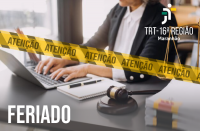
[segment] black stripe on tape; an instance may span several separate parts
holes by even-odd
[[[176,81],[177,80],[183,81],[183,79],[181,78],[176,78],[175,76]]]
[[[144,71],[139,71],[143,74],[150,74],[148,72]]]
[[[200,82],[196,81],[194,81],[192,80],[193,83],[200,84]]]
[[[183,65],[184,67],[192,69],[191,68],[191,66],[185,65]]]
[[[122,55],[122,53],[118,52],[114,52],[114,54],[118,55]]]
[[[80,48],[88,49],[87,46],[85,46],[79,45]]]
[[[62,42],[63,45],[66,45],[70,46],[70,44],[65,42]]]
[[[170,65],[175,66],[174,63],[170,62],[165,62]]]
[[[19,36],[18,35],[17,33],[9,32],[11,35]]]
[[[106,52],[102,49],[98,49],[97,47],[97,51],[104,52]]]
[[[166,76],[161,74],[157,74],[158,77],[165,77],[166,79]]]
[[[190,71],[191,75],[190,73],[190,79],[192,76],[196,76],[194,77],[197,78],[196,73],[195,75],[194,71],[191,66],[185,65],[184,64],[185,67],[191,69]],[[195,81],[191,79],[192,82],[198,84],[200,84],[200,82],[199,81]]]
[[[36,52],[36,50],[34,51],[38,54],[44,55],[43,51],[41,49],[40,44]],[[32,39],[36,41],[37,42],[36,38],[33,36],[31,36],[27,35],[27,36],[29,40]]]
[[[157,74],[153,73],[150,73],[149,71],[148,75],[156,76],[155,75]]]
[[[132,71],[128,68],[123,68],[123,70],[130,71],[130,72]]]
[[[27,52],[27,50],[22,48],[17,48],[21,51]]]
[[[79,60],[75,58],[71,58],[71,60],[75,61],[79,61]]]
[[[46,42],[52,42],[53,44],[53,41],[49,39],[45,39]]]
[[[44,54],[43,52],[36,51],[37,54],[45,55]]]
[[[88,63],[96,65],[96,63],[92,61],[88,61]]]
[[[52,56],[59,58],[63,58],[59,55],[54,55]]]
[[[2,47],[10,49],[9,46],[5,45],[1,45]]]
[[[118,59],[122,59],[120,58],[125,59],[122,54],[123,53],[115,52],[114,53],[119,61],[121,61]]]
[[[28,35],[26,36],[30,39],[37,39],[33,36],[30,36]]]
[[[111,65],[105,64],[107,68],[108,67],[113,68],[113,66]]]
[[[125,59],[122,54],[123,53],[117,52],[113,52],[115,53],[118,60],[119,62],[120,60],[121,59]],[[123,70],[130,71],[131,73],[131,69],[129,68],[123,67]]]
[[[131,55],[132,58],[139,58],[140,60],[139,56]]]

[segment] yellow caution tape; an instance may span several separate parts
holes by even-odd
[[[178,63],[171,63],[169,62],[164,64],[164,62],[160,60],[152,59],[144,57],[137,56],[116,52],[100,49],[85,46],[58,41],[42,38],[9,32],[4,31],[0,31],[0,46],[4,48],[14,49],[17,50],[33,53],[49,56],[61,58],[71,60],[98,65],[113,68],[145,74],[156,76],[158,76],[169,79],[174,79],[191,82],[196,83],[200,83],[200,76],[198,68],[190,66],[177,64]]]

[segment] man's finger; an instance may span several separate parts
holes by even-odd
[[[38,70],[41,64],[41,61],[40,61],[35,68],[35,70],[38,74]]]
[[[76,77],[76,75],[77,74],[73,73],[71,74],[67,77],[66,77],[64,81],[67,82],[72,79]]]
[[[50,75],[51,79],[54,79],[62,70],[61,69],[56,71]]]
[[[38,73],[42,73],[42,71],[44,67],[44,65],[45,67],[48,62],[49,61],[43,61],[40,65],[38,71]]]
[[[57,80],[61,77],[67,74],[71,74],[69,70],[63,68],[61,72],[58,74],[57,75],[55,79],[56,80]]]
[[[50,71],[50,72],[54,72],[60,68],[62,68],[58,65],[56,66],[51,68]]]
[[[50,69],[51,67],[52,69],[53,63],[52,61],[50,62],[46,65],[46,69],[45,69],[43,74],[46,75]]]
[[[55,79],[56,80],[60,79],[65,73],[66,72],[62,70],[62,71],[58,73]]]

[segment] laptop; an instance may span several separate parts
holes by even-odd
[[[13,55],[2,50],[0,50],[0,59],[12,72],[18,76],[19,76],[37,85],[46,89],[50,89],[55,88],[59,86],[67,85],[83,81],[91,79],[91,77],[86,77],[76,78],[71,80],[67,82],[64,82],[65,77],[61,77],[58,81],[54,80],[52,80],[49,73],[47,75],[39,74],[34,71],[35,67],[24,67]]]

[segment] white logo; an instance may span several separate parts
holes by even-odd
[[[168,9],[169,8],[163,8],[162,16],[163,14],[164,16],[164,21],[163,19],[162,24],[164,24],[168,21],[166,20],[171,20],[171,13],[170,9]],[[170,8],[171,6],[171,4],[168,4],[168,7]]]

